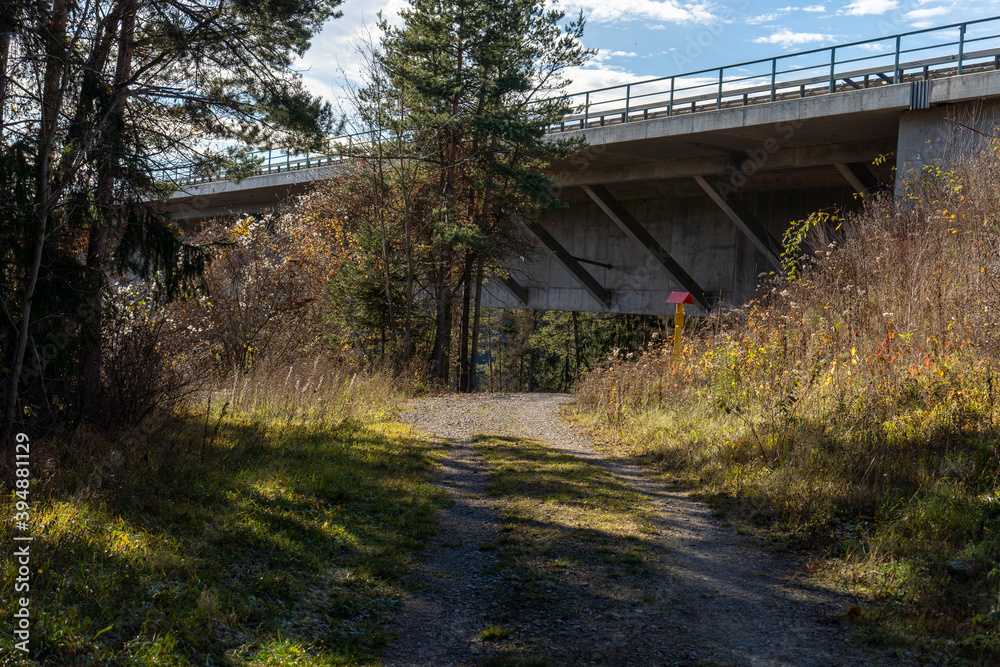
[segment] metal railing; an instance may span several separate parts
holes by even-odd
[[[580,92],[563,97],[580,110],[545,128],[549,134],[784,100],[990,70],[1000,70],[1000,20],[999,16],[724,66]],[[278,150],[259,151],[250,155],[259,162],[256,176],[331,165],[364,150],[358,134],[337,138],[334,152],[319,154],[288,154]],[[164,171],[163,176],[182,186],[228,179],[225,171],[209,171],[191,165]]]
[[[248,154],[249,161],[256,162],[256,168],[251,170],[249,177],[271,174],[275,174],[333,165],[357,154],[356,147],[360,148],[356,135],[336,138],[333,152],[295,154],[276,149],[254,151]],[[157,175],[160,180],[168,180],[179,186],[184,186],[229,180],[229,175],[225,169],[212,169],[196,164],[186,164],[163,170]]]
[[[569,95],[568,99],[581,110],[548,127],[550,133],[576,130],[685,114],[796,98],[1000,68],[1000,16],[812,50],[591,90]]]

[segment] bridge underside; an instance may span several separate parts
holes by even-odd
[[[752,296],[761,275],[777,269],[781,239],[790,222],[806,218],[811,212],[858,209],[858,193],[895,188],[898,195],[907,179],[924,162],[990,132],[1000,120],[1000,69],[961,75],[763,103],[747,102],[746,106],[617,123],[562,133],[555,136],[585,135],[590,147],[553,167],[562,208],[524,225],[532,250],[507,262],[510,276],[488,280],[484,302],[487,306],[664,315],[673,311],[663,302],[670,291],[691,291],[696,301],[695,313],[719,305],[740,305]],[[191,225],[207,218],[259,212],[333,174],[337,165],[264,174],[239,183],[219,182],[189,186],[166,203],[178,219]]]
[[[672,290],[691,291],[702,310],[718,305],[740,305],[753,296],[761,274],[777,269],[781,239],[790,222],[806,218],[813,211],[855,210],[861,206],[857,193],[900,187],[922,160],[938,157],[978,131],[989,131],[1000,119],[1000,72],[989,72],[924,83],[930,89],[923,94],[908,84],[586,130],[590,148],[554,167],[564,210],[548,212],[529,224],[534,250],[508,262],[510,278],[490,281],[486,303],[492,306],[665,315],[673,312],[663,301]]]

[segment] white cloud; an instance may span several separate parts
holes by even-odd
[[[844,13],[854,16],[873,15],[879,15],[898,8],[899,4],[898,0],[856,0],[844,8]]]
[[[925,19],[946,14],[950,11],[948,8],[940,6],[936,7],[922,9],[918,9],[905,13],[903,17],[909,20]]]
[[[302,81],[308,92],[315,96],[319,96],[329,101],[334,100],[341,91],[337,89],[328,81],[308,75],[310,73],[303,73]]]
[[[778,10],[778,12],[749,17],[748,17],[741,21],[747,25],[756,25],[771,22],[782,16],[782,10]]]
[[[803,7],[791,6],[776,9],[777,12],[792,12],[796,11],[815,12],[825,12],[826,10],[825,5],[812,5]]]
[[[607,53],[611,57],[634,57],[637,55],[635,52],[615,51],[609,51],[601,50],[600,54],[601,53]]]
[[[302,72],[304,85],[313,95],[320,95],[337,106],[347,104],[347,86],[360,84],[363,59],[353,45],[364,40],[367,32],[375,42],[380,36],[376,26],[379,11],[392,25],[402,25],[399,10],[409,7],[407,0],[369,0],[363,8],[357,5],[354,11],[346,7],[342,18],[329,21],[312,41],[312,46],[295,65]],[[644,20],[649,22],[648,29],[662,30],[671,24],[706,23],[719,20],[712,12],[710,0],[695,0],[689,3],[678,0],[621,0],[613,5],[605,0],[563,0],[559,5],[570,17],[582,9],[590,22],[605,23]],[[573,89],[584,89],[629,82],[636,77],[620,68],[602,64],[608,59],[639,57],[635,52],[601,50],[590,64],[567,73],[575,81]]]
[[[717,20],[716,16],[709,10],[709,5],[704,3],[682,4],[674,0],[619,0],[613,3],[606,0],[565,0],[562,6],[566,8],[568,15],[572,15],[583,9],[588,21],[596,23],[608,23],[639,20],[652,20],[670,23],[704,23]]]
[[[598,49],[597,52],[584,67],[592,68],[593,67],[612,69],[621,69],[616,66],[604,64],[613,58],[621,58],[636,57],[638,53],[616,50]]]
[[[600,65],[568,68],[565,73],[567,79],[573,82],[567,87],[567,91],[572,92],[584,91],[632,83],[640,78],[634,73],[618,67]]]
[[[360,84],[363,59],[354,46],[369,39],[377,43],[380,36],[377,25],[379,11],[391,25],[397,26],[403,24],[398,11],[409,6],[407,0],[377,0],[363,10],[345,11],[341,18],[328,21],[323,27],[322,31],[313,37],[311,46],[304,56],[295,63],[295,68],[302,72],[304,86],[313,94],[322,96],[335,107],[348,106],[346,86]]]
[[[786,29],[765,37],[760,37],[753,40],[754,43],[779,44],[785,46],[789,46],[814,42],[833,41],[837,38],[833,35],[816,33],[806,33],[802,32],[796,33]]]

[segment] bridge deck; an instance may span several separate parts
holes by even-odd
[[[568,97],[581,108],[547,129],[552,134],[732,108],[757,105],[921,80],[941,79],[988,70],[1000,70],[1000,16],[764,59],[576,93]],[[334,139],[335,150],[322,154],[289,155],[277,150],[257,152],[257,175],[276,174],[327,167],[342,160],[365,153],[362,138],[353,136]],[[227,180],[225,172],[208,173],[194,165],[164,171],[164,178],[182,187]],[[803,76],[808,70],[822,70],[822,74]],[[764,68],[764,72],[752,73],[753,68]]]
[[[784,81],[772,89],[771,82],[743,87],[724,87],[720,98],[719,92],[704,93],[645,103],[608,109],[598,113],[577,113],[566,116],[560,124],[549,129],[550,133],[604,126],[609,124],[642,121],[665,117],[780,101],[915,81],[945,78],[957,75],[957,55],[901,63],[897,73],[883,66],[838,73],[832,91],[829,87],[830,76],[818,76]],[[1000,49],[988,49],[964,55],[963,74],[967,74],[1000,69]]]

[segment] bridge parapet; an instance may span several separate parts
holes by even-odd
[[[547,129],[553,133],[715,110],[894,84],[952,76],[993,69],[1000,70],[1000,16],[937,27],[691,72],[580,92],[568,96],[580,110]]]

